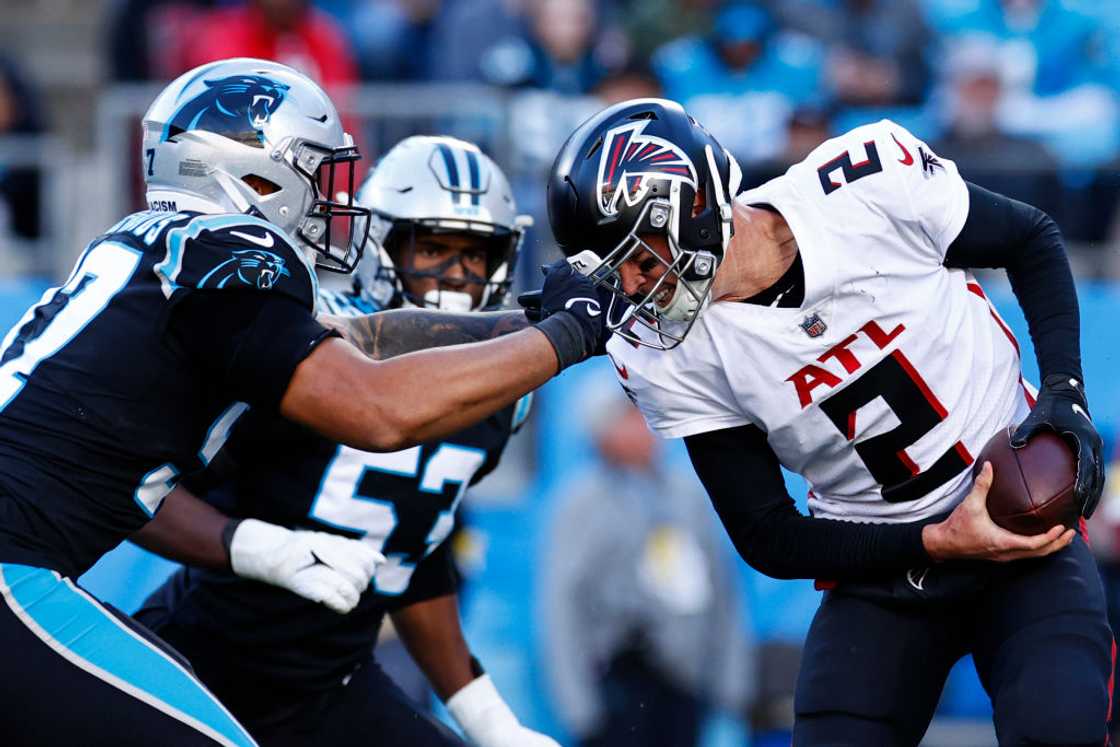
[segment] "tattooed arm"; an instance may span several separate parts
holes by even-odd
[[[339,332],[345,339],[374,360],[383,360],[418,350],[488,340],[520,330],[530,325],[522,311],[508,311],[460,313],[417,308],[392,310],[354,317],[319,315],[318,322]]]

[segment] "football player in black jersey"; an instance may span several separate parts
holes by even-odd
[[[495,467],[508,439],[528,414],[528,395],[516,405],[443,440],[392,453],[370,453],[335,443],[269,413],[249,413],[237,423],[223,452],[224,474],[208,498],[236,518],[216,517],[215,511],[180,491],[168,498],[165,510],[132,539],[174,559],[193,559],[191,528],[212,520],[239,526],[225,560],[219,547],[206,555],[219,560],[215,568],[185,567],[153,594],[135,617],[189,658],[197,674],[263,745],[358,744],[459,745],[463,742],[409,701],[377,666],[372,654],[384,616],[389,613],[401,638],[471,742],[482,747],[557,747],[553,740],[522,727],[466,645],[458,616],[457,579],[447,539],[463,492]],[[402,306],[425,306],[466,311],[499,308],[505,298],[528,216],[517,216],[508,182],[498,167],[474,145],[453,138],[416,136],[399,143],[382,158],[359,192],[359,202],[373,209],[376,250],[360,262],[352,292],[319,294],[323,307],[343,316]],[[334,532],[343,537],[358,538],[387,557],[353,611],[341,616],[291,592],[289,583],[255,573],[257,552],[244,546],[255,535],[289,530]]]
[[[217,62],[189,72],[165,88],[144,117],[143,166],[152,210],[127,217],[88,244],[63,286],[49,290],[5,337],[0,361],[0,681],[4,682],[0,731],[4,744],[249,745],[255,742],[177,657],[145,629],[87,595],[73,582],[102,555],[146,523],[182,477],[213,460],[240,415],[271,411],[363,451],[395,451],[455,433],[509,406],[564,368],[602,350],[606,329],[584,301],[550,321],[478,344],[438,348],[379,362],[363,353],[398,338],[393,329],[439,311],[386,312],[384,319],[317,321],[315,263],[349,272],[361,256],[369,215],[347,193],[358,153],[327,96],[304,75],[276,63],[246,59]],[[277,557],[309,587],[330,587],[313,595],[345,608],[345,590],[368,578],[378,554],[342,537],[321,541],[287,530],[271,538]],[[459,326],[453,319],[427,325],[433,336],[467,341],[523,323],[512,312]],[[597,299],[597,291],[587,279],[570,271],[546,284],[543,306],[558,311],[574,298]]]

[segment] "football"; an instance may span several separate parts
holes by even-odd
[[[985,460],[993,467],[993,482],[987,497],[987,509],[993,521],[1007,530],[1024,535],[1040,534],[1059,523],[1072,528],[1077,527],[1080,514],[1074,494],[1076,470],[1076,456],[1062,438],[1051,432],[1037,433],[1022,449],[1014,449],[1009,445],[1014,425],[998,432],[984,447],[974,464],[974,474],[978,474]]]

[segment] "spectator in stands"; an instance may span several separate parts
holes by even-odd
[[[714,704],[743,715],[756,685],[753,648],[748,641],[743,598],[735,580],[729,546],[699,485],[664,467],[659,441],[648,430],[639,412],[619,392],[608,398],[591,396],[592,430],[601,462],[561,498],[551,530],[544,573],[541,624],[547,669],[556,706],[564,724],[582,747],[637,745],[645,747],[686,747],[697,744],[706,711]]]
[[[596,6],[591,0],[526,0],[523,25],[519,33],[501,38],[481,52],[476,73],[483,82],[510,87],[543,89],[566,95],[586,94],[611,70],[624,66],[629,56],[627,42],[619,30],[602,25]]]
[[[509,42],[521,36],[524,22],[523,7],[529,0],[472,0],[468,2],[456,2],[446,3],[432,33],[433,48],[440,51],[431,59],[431,78],[445,81],[476,81],[485,79],[479,64],[492,50],[506,48],[514,50],[513,55],[523,46]]]
[[[960,37],[948,44],[937,98],[943,118],[943,135],[931,144],[935,152],[953,160],[966,169],[968,179],[985,187],[1040,207],[1056,218],[1061,218],[1061,187],[1056,174],[1057,162],[1051,153],[1037,141],[1003,131],[999,121],[999,111],[1005,92],[999,45],[994,38],[979,33]]]
[[[702,35],[710,29],[713,15],[721,4],[721,0],[625,0],[619,16],[633,45],[633,54],[640,59],[647,60],[656,49],[680,37]]]
[[[928,58],[931,33],[918,0],[788,0],[775,5],[775,12],[783,22],[820,40],[828,49],[827,71],[833,93],[840,105],[854,107],[917,106],[924,102],[931,82],[931,70]]]
[[[697,119],[704,122],[721,143],[736,155],[745,168],[780,159],[787,145],[789,121],[798,106],[816,102],[822,88],[823,50],[818,43],[804,35],[788,33],[777,27],[770,15],[761,5],[753,2],[737,2],[723,8],[716,17],[712,35],[680,38],[655,52],[652,63],[668,98],[682,102]]]
[[[193,42],[187,51],[187,68],[208,62],[231,57],[253,57],[273,60],[293,67],[323,85],[333,97],[338,87],[356,83],[358,79],[357,67],[349,44],[344,34],[332,18],[311,5],[310,0],[247,0],[210,12],[192,31]]]
[[[117,0],[107,14],[108,19],[109,73],[111,80],[120,82],[168,81],[191,66],[186,59],[186,46],[194,37],[190,34],[183,33],[184,29],[192,29],[214,4],[214,0]]]
[[[977,31],[990,34],[1000,42],[1005,94],[999,117],[1005,130],[1045,142],[1065,166],[1099,166],[1117,154],[1120,114],[1114,89],[1118,62],[1109,55],[1104,26],[1058,0],[975,0],[965,11],[949,12],[961,4],[935,0],[933,10],[939,29],[951,35]]]
[[[0,161],[0,237],[10,234],[22,239],[33,240],[40,236],[41,199],[40,174],[36,168],[17,167],[8,168]],[[0,57],[0,136],[35,136],[44,133],[44,125],[38,98],[32,86],[12,60]]]
[[[439,47],[433,43],[433,34],[439,19],[447,4],[442,0],[373,0],[346,2],[331,1],[316,4],[331,11],[349,33],[358,61],[363,79],[382,81],[419,81],[431,77],[431,68]]]

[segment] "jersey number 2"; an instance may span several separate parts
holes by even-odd
[[[881,493],[884,500],[894,503],[910,501],[920,498],[963,471],[973,462],[972,457],[959,441],[947,450],[926,470],[922,471],[906,453],[906,449],[914,444],[947,417],[948,413],[904,355],[896,350],[871,368],[848,386],[822,402],[820,408],[850,443],[855,437],[857,416],[859,409],[881,397],[899,420],[899,424],[889,431],[856,443],[854,447],[858,455],[874,478],[882,485]]]
[[[421,469],[421,446],[390,453],[367,453],[342,445],[326,469],[321,485],[310,512],[310,518],[333,527],[361,533],[379,552],[383,552],[398,524],[395,501],[359,493],[366,470],[409,478],[420,476],[419,491],[440,495],[448,483],[459,485],[448,510],[439,512],[428,531],[421,552],[386,553],[387,562],[378,567],[372,586],[380,593],[394,595],[403,593],[408,587],[417,562],[446,539],[454,526],[454,512],[472,478],[485,461],[485,451],[445,443],[439,445]]]

